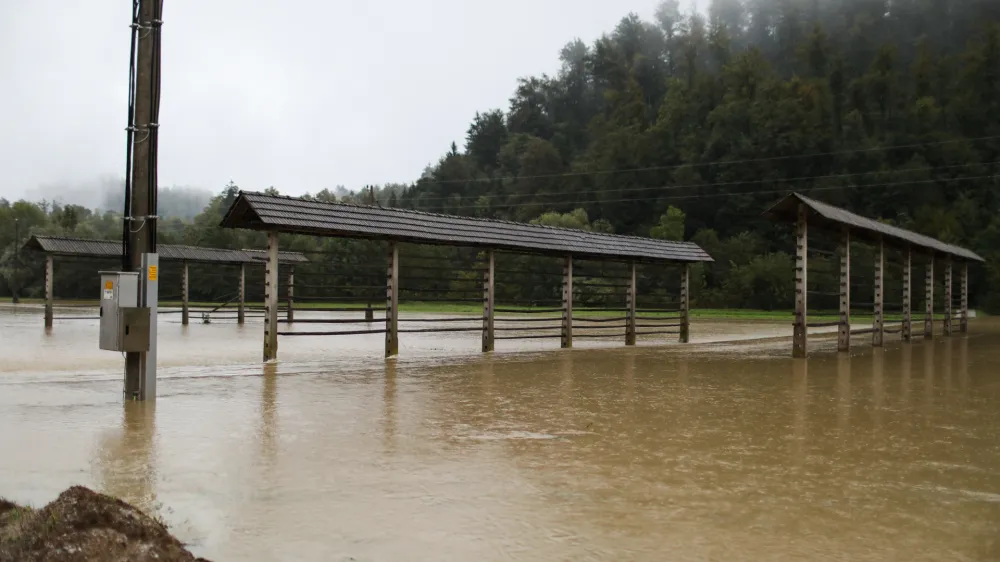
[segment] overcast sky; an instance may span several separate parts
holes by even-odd
[[[437,160],[454,140],[461,146],[474,111],[506,106],[519,77],[558,70],[558,50],[576,35],[590,43],[631,10],[650,20],[658,0],[509,0],[487,3],[474,0],[381,0],[164,0],[159,184],[200,186],[216,191],[231,179],[245,189],[262,189],[272,184],[284,193],[296,195],[342,184],[353,190],[366,183],[408,182],[417,178],[426,165]],[[17,198],[42,184],[90,182],[100,175],[123,175],[130,4],[127,0],[0,0],[0,197]]]

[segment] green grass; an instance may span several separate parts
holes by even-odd
[[[695,308],[690,311],[693,320],[714,320],[772,321],[792,323],[793,315],[791,310],[770,311],[747,309],[707,309]],[[400,312],[480,315],[483,311],[481,305],[473,303],[404,302],[399,304]],[[364,303],[336,303],[330,302],[318,303],[301,301],[296,303],[297,308],[347,308],[363,310],[367,307]],[[624,315],[623,311],[580,310],[583,306],[577,304],[574,317],[595,317]],[[810,322],[831,322],[839,319],[838,314],[821,314],[811,313],[809,317]],[[852,323],[861,324],[873,321],[872,314],[853,314]],[[188,306],[201,309],[218,307],[220,303],[193,301]],[[98,304],[92,300],[61,300],[56,304]],[[498,303],[497,308],[508,310],[519,310],[530,311],[532,307],[516,306],[508,306]],[[677,316],[677,313],[659,312],[640,312],[640,316]],[[159,307],[181,307],[181,301],[160,301]],[[901,322],[903,317],[899,314],[886,314],[885,322]],[[923,321],[923,311],[913,310],[913,322],[917,324]],[[21,303],[34,304],[44,304],[44,299],[21,299]],[[246,302],[247,307],[263,307],[263,302]],[[235,310],[237,307],[235,303],[228,303],[222,310]],[[384,301],[372,301],[372,306],[377,308],[384,307]],[[935,320],[944,319],[944,314],[935,314]],[[279,299],[279,304],[283,306],[286,302]],[[7,298],[1,302],[9,303],[11,299]],[[985,316],[982,312],[976,311],[978,316]],[[558,307],[537,307],[545,309]]]

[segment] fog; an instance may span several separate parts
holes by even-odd
[[[310,0],[286,4],[259,0],[166,0],[164,10],[160,167],[160,185],[196,186],[218,192],[231,179],[248,190],[273,186],[290,195],[344,186],[353,190],[363,185],[413,181],[455,141],[461,143],[474,111],[505,107],[519,77],[558,70],[560,48],[574,35],[590,42],[631,10],[650,18],[658,0],[518,0],[490,4],[453,0],[418,3],[390,0],[377,3]],[[45,3],[15,0],[0,3],[0,51],[0,73],[6,85],[0,92],[4,172],[0,178],[0,197],[60,197],[69,202],[94,184],[124,173],[129,11],[126,3],[108,0]]]

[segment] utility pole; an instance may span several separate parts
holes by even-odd
[[[156,351],[156,330],[158,259],[156,254],[157,212],[157,153],[160,68],[160,47],[162,0],[133,0],[132,36],[130,74],[130,87],[126,192],[123,239],[123,270],[140,272],[139,308],[149,308],[149,350],[145,352],[127,352],[124,390],[126,399],[143,400],[155,398]]]

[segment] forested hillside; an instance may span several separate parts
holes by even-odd
[[[626,234],[695,240],[716,257],[717,264],[696,270],[693,292],[700,307],[791,307],[791,232],[762,219],[760,213],[787,191],[799,191],[851,210],[975,249],[991,263],[973,269],[973,305],[1000,312],[1000,59],[1000,1],[984,0],[714,0],[704,15],[682,13],[676,0],[666,0],[650,22],[630,14],[592,44],[572,39],[558,54],[563,65],[557,75],[519,78],[507,108],[485,108],[472,118],[465,141],[456,143],[412,185],[375,187],[370,194],[382,204],[429,211],[522,220]],[[0,201],[0,248],[11,249],[11,216],[29,216],[32,229],[119,237],[115,216],[80,217],[86,210],[56,209]],[[249,234],[218,230],[218,219],[234,195],[231,188],[213,201],[192,223],[165,223],[161,240],[233,247],[258,242]],[[290,243],[303,249],[316,243],[298,238]],[[317,199],[345,199],[324,191]],[[346,199],[367,201],[368,192]]]

